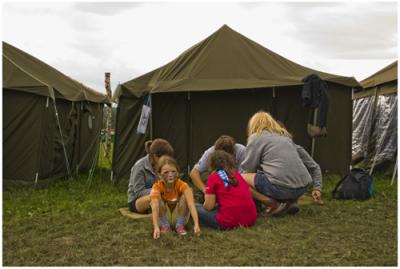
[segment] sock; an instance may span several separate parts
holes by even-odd
[[[178,216],[177,219],[176,223],[176,227],[178,227],[180,225],[184,225],[184,217],[182,216]]]
[[[164,216],[160,218],[160,222],[161,226],[168,225],[169,227],[169,223],[168,220],[166,216]]]

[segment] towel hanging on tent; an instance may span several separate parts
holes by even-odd
[[[145,134],[146,132],[148,121],[150,117],[151,111],[151,95],[149,94],[146,99],[143,105],[141,114],[140,119],[138,124],[137,133],[141,134]]]

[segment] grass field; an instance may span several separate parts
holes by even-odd
[[[150,219],[131,220],[119,215],[118,208],[126,206],[126,185],[115,186],[110,183],[109,170],[103,168],[97,170],[90,180],[85,176],[52,184],[46,189],[27,188],[10,190],[3,192],[3,265],[10,266],[205,266],[397,266],[397,185],[390,186],[387,178],[375,177],[375,194],[373,198],[363,202],[330,200],[330,192],[339,178],[334,176],[325,176],[323,196],[326,205],[321,206],[308,202],[310,197],[303,197],[301,211],[297,215],[266,219],[259,218],[255,226],[249,229],[239,229],[231,231],[218,231],[202,228],[201,237],[190,235],[183,237],[172,234],[165,236],[156,241],[151,238],[152,228]]]

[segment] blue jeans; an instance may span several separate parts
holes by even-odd
[[[212,209],[214,210],[209,211],[203,207],[203,205],[199,203],[196,203],[195,205],[199,217],[199,221],[201,226],[205,226],[216,229],[221,229],[220,225],[219,224],[216,219],[216,213],[217,215],[219,209],[217,208]]]
[[[273,198],[277,200],[295,200],[297,199],[305,193],[307,189],[307,186],[299,188],[289,188],[273,184],[269,181],[265,174],[261,172],[257,172],[256,176],[255,177],[255,187],[257,191],[269,197]]]

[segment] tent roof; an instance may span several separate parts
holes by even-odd
[[[397,80],[397,61],[396,61],[391,64],[385,67],[367,78],[360,82],[363,88],[368,88],[378,86],[378,85]]]
[[[352,77],[345,77],[317,71],[297,64],[271,51],[224,25],[218,30],[207,38],[191,47],[174,60],[163,66],[144,75],[124,83],[118,86],[115,99],[121,94],[121,88],[136,96],[140,96],[147,92],[192,91],[205,91],[271,87],[276,86],[303,85],[302,79],[311,74],[316,74],[324,80],[352,87],[360,87],[359,83]]]
[[[382,69],[360,82],[363,88],[358,90],[359,91],[354,92],[353,99],[357,99],[367,97],[378,95],[387,95],[397,93],[398,88],[397,81],[397,61],[396,61]]]
[[[110,103],[109,98],[105,95],[98,92],[67,76],[45,63],[17,48],[3,41],[3,88],[8,88],[21,91],[30,92],[36,94],[52,97],[52,98],[57,97],[72,101],[81,101],[85,100],[100,103]]]

